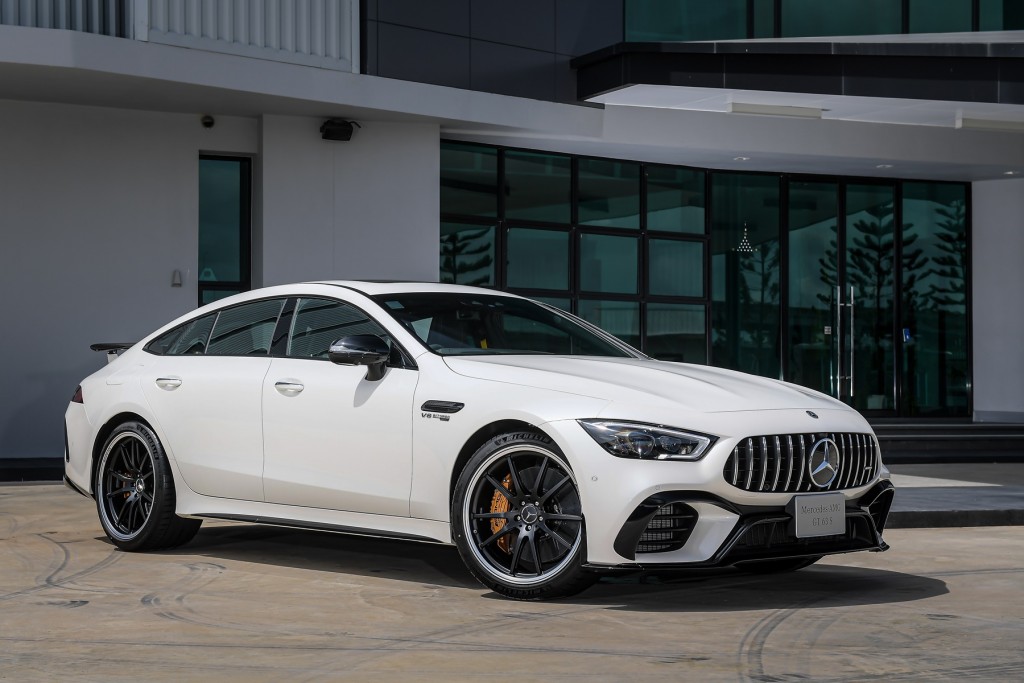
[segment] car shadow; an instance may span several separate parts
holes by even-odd
[[[840,565],[834,560],[795,572],[765,575],[749,574],[734,568],[702,569],[668,573],[637,573],[607,576],[579,595],[555,603],[598,606],[634,612],[724,612],[894,604],[931,598],[949,593],[946,583],[938,579],[888,570]],[[359,576],[380,577],[408,583],[480,590],[483,599],[504,599],[477,583],[463,564],[455,546],[244,524],[228,524],[221,526],[205,526],[190,544],[160,554],[170,556],[195,556]]]

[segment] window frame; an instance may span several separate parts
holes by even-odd
[[[196,254],[197,262],[196,276],[197,286],[197,302],[200,307],[214,302],[204,302],[204,294],[208,292],[226,292],[230,295],[251,290],[252,285],[253,169],[253,156],[234,154],[199,153],[199,162],[206,160],[239,162],[241,171],[239,210],[240,221],[239,230],[239,280],[231,280],[205,281],[200,278],[201,272],[198,266],[198,249]],[[198,221],[198,194],[197,197],[197,238],[201,226]],[[197,164],[197,187],[199,178]]]

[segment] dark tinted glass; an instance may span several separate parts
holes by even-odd
[[[911,33],[950,32],[967,32],[972,30],[972,0],[909,0],[909,29]]]
[[[497,152],[496,148],[449,142],[442,142],[441,147],[441,184],[440,201],[442,214],[449,213],[474,216],[497,217]]]
[[[479,286],[495,286],[495,241],[497,232],[495,227],[442,222],[441,227],[440,258],[440,282]]]
[[[579,316],[638,349],[640,345],[640,308],[638,302],[624,301],[594,300],[579,300]]]
[[[701,234],[705,233],[705,172],[696,170],[665,166],[648,166],[647,171],[647,229],[667,232]]]
[[[706,307],[701,305],[651,303],[646,306],[647,338],[646,353],[655,358],[663,360],[705,364],[707,360],[705,325],[706,315]]]
[[[712,364],[773,378],[779,376],[780,358],[780,285],[779,278],[780,246],[779,203],[779,177],[763,175],[715,173],[712,178]]]
[[[204,353],[217,314],[213,313],[192,321],[166,333],[149,344],[147,349],[155,353],[160,353],[168,355],[199,355]]]
[[[904,412],[910,415],[946,414],[969,416],[969,402],[967,290],[969,261],[967,245],[967,208],[965,187],[959,184],[905,183],[903,197],[902,258],[902,320],[900,333],[903,341],[903,392]]]
[[[556,230],[542,230],[522,228],[511,228],[508,233],[507,248],[508,253],[507,280],[508,287],[542,289],[565,290],[569,289],[569,233]]]
[[[782,0],[781,37],[887,34],[897,34],[902,32],[902,19],[901,0],[830,0],[826,2],[819,0]]]
[[[505,217],[511,219],[564,223],[569,223],[571,219],[571,161],[569,156],[529,152],[509,151],[505,155],[505,176],[506,182]]]
[[[248,303],[221,311],[210,339],[207,355],[230,355],[234,356],[257,355],[268,355],[274,330],[284,302],[281,298]]]
[[[754,10],[754,25],[752,38],[769,38],[775,36],[775,10],[774,6],[775,0],[753,0]]]
[[[347,304],[331,300],[321,299],[300,299],[294,311],[287,351],[288,357],[327,359],[330,344],[344,337],[354,335],[376,335],[390,342],[389,336],[382,327],[359,310]]]
[[[555,307],[563,311],[571,313],[571,300],[567,298],[557,297],[530,297],[536,300]]]
[[[838,373],[837,338],[840,331],[835,318],[838,275],[837,227],[838,223],[839,185],[829,182],[793,182],[789,183],[789,282],[788,313],[790,342],[788,346],[789,362],[787,380],[837,397],[836,377]]]
[[[704,246],[702,242],[658,239],[650,239],[648,243],[649,293],[653,295],[692,297],[701,297],[704,293]]]
[[[625,0],[626,41],[648,42],[737,39],[747,37],[747,0]]]
[[[241,293],[242,289],[201,289],[200,296],[200,305],[204,305]]]
[[[379,296],[375,299],[397,320],[429,348],[440,355],[548,354],[560,354],[629,357],[629,353],[569,318],[527,300],[509,297],[430,293]]]
[[[984,31],[1007,30],[1017,30],[1024,29],[1024,3],[1020,0],[980,0],[980,30]]]
[[[579,173],[578,206],[578,220],[581,224],[610,227],[640,228],[640,166],[636,163],[600,159],[580,158],[578,164]]]
[[[223,281],[239,281],[243,279],[241,235],[245,219],[242,201],[248,195],[243,176],[245,159],[210,159],[204,158],[199,160],[199,280],[212,282]]]
[[[580,243],[580,283],[582,291],[634,294],[638,292],[638,238],[629,237],[583,234]]]

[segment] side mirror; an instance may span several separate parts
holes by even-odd
[[[331,344],[328,351],[328,357],[332,363],[343,365],[367,365],[366,379],[370,381],[377,381],[383,378],[385,365],[391,354],[390,346],[386,341],[375,335],[353,335],[339,339]]]

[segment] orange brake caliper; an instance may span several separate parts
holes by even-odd
[[[509,509],[509,500],[500,491],[495,490],[492,499],[490,511],[493,513],[506,513]],[[498,547],[506,553],[510,553],[510,538],[511,534],[507,534],[497,540]],[[506,520],[502,519],[492,519],[490,523],[491,527],[492,533],[497,533],[506,525]],[[501,483],[505,489],[511,491],[511,474],[507,474],[504,478]]]

